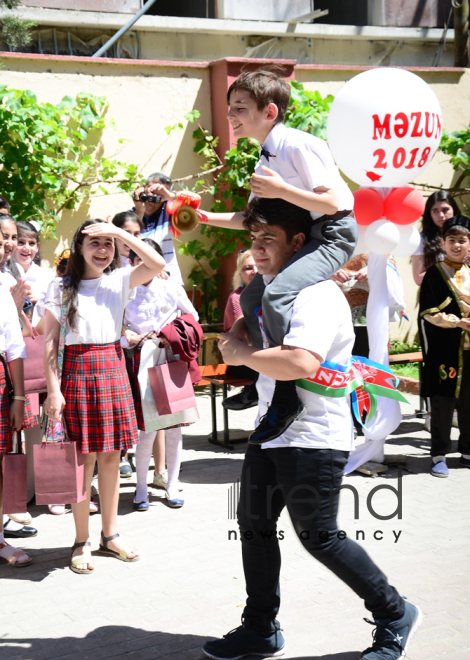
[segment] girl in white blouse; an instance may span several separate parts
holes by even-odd
[[[125,341],[132,346],[137,346],[147,339],[156,339],[163,327],[169,324],[180,314],[192,314],[197,321],[199,316],[182,286],[171,279],[164,280],[157,277],[136,289],[136,297],[127,304],[125,315],[125,324],[127,328],[124,334]],[[139,443],[136,449],[136,462],[137,484],[134,500],[134,509],[140,511],[146,511],[149,507],[147,483],[147,476],[153,445],[157,431],[145,431],[139,385],[137,381],[140,361],[140,348],[134,349],[133,365],[134,373],[130,374],[133,381],[133,388],[138,424],[140,430]],[[181,425],[177,425],[165,429],[165,445],[168,475],[166,487],[166,494],[168,505],[173,508],[180,508],[185,503],[179,496],[178,476],[181,464],[182,438]],[[160,247],[153,239],[145,238],[141,241],[146,243],[164,257]],[[131,249],[129,257],[130,261],[134,266],[140,262],[139,255]]]
[[[127,562],[139,559],[137,551],[122,543],[117,532],[117,514],[119,494],[119,471],[120,449],[130,449],[138,438],[131,393],[120,343],[123,313],[129,298],[129,290],[152,279],[163,269],[165,262],[155,251],[138,239],[111,224],[98,220],[87,220],[77,230],[73,239],[65,277],[52,282],[47,293],[45,305],[45,343],[44,354],[48,394],[44,409],[51,420],[59,420],[62,415],[70,439],[77,442],[84,457],[86,478],[87,499],[72,506],[77,535],[72,550],[71,570],[78,573],[88,573],[94,570],[89,547],[89,503],[94,464],[97,459],[102,521],[100,552]],[[125,239],[143,262],[134,268],[126,269],[119,268],[119,255],[114,239]],[[61,308],[64,301],[66,306],[65,334],[65,348],[61,384],[58,380],[57,369]]]

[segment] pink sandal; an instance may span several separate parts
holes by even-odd
[[[8,556],[4,557],[0,555],[0,562],[9,565],[9,566],[18,568],[27,566],[32,563],[32,559],[27,553],[20,549],[17,549],[5,542],[1,542],[0,545],[0,552],[8,547]],[[18,561],[24,556],[27,557],[27,560],[22,562]]]

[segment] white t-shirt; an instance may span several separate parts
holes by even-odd
[[[66,345],[84,344],[103,344],[115,342],[120,340],[125,307],[129,301],[131,269],[119,268],[109,274],[104,274],[99,278],[81,281],[78,290],[78,310],[75,320],[76,332],[67,327],[66,340]],[[56,278],[50,285],[46,294],[45,309],[49,310],[59,322],[60,321],[63,285],[62,278]]]
[[[282,344],[305,349],[320,355],[322,362],[329,361],[345,365],[350,357],[355,338],[350,309],[345,297],[335,283],[329,279],[301,290],[294,304],[290,328]],[[279,437],[262,445],[262,448],[300,447],[311,448],[327,448],[348,451],[353,449],[353,431],[349,397],[324,397],[297,386],[297,394],[307,408],[306,416],[295,422]],[[259,398],[259,417],[265,414],[273,396],[275,380],[260,373],[257,383]]]
[[[172,279],[165,280],[155,277],[147,286],[143,285],[137,286],[135,298],[128,303],[125,313],[125,322],[131,330],[139,334],[154,331],[158,333],[161,329],[176,318],[179,309],[183,314],[192,314],[198,321],[198,315],[182,286]]]
[[[37,299],[33,312],[32,321],[33,327],[37,324],[44,313],[44,305],[46,293],[50,284],[53,279],[53,274],[49,269],[41,267],[34,263],[31,264],[27,272],[24,271],[21,265],[17,263],[17,267],[21,277],[31,288],[32,292]]]
[[[1,272],[0,270],[0,287],[4,287],[6,291],[7,290],[10,291],[11,287],[15,286],[17,282],[16,281],[14,277],[9,273],[11,272]]]
[[[273,155],[268,161],[265,156],[261,156],[255,168],[255,174],[265,175],[261,167],[266,166],[279,174],[286,183],[303,190],[310,191],[318,187],[323,186],[334,189],[337,196],[338,210],[352,210],[354,206],[354,198],[346,183],[341,176],[326,142],[303,131],[286,127],[283,123],[278,123],[272,128],[265,141],[264,148]],[[312,220],[324,214],[311,212]]]
[[[5,353],[7,362],[11,361],[18,358],[26,358],[25,344],[23,339],[18,317],[18,313],[13,299],[7,288],[2,286],[0,289],[0,308],[2,312],[0,316],[0,352]]]

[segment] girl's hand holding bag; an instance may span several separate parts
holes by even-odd
[[[78,503],[86,499],[84,456],[78,449],[76,442],[72,442],[67,439],[64,419],[53,421],[44,416],[42,427],[43,439],[42,444],[33,446],[34,460],[35,486],[36,504],[61,504]],[[62,300],[57,366],[57,374],[60,385],[62,374],[66,329],[66,314],[65,291]]]

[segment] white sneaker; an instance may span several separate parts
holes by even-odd
[[[153,486],[161,489],[166,490],[166,488],[168,481],[168,472],[166,469],[156,473],[154,472],[153,482]]]

